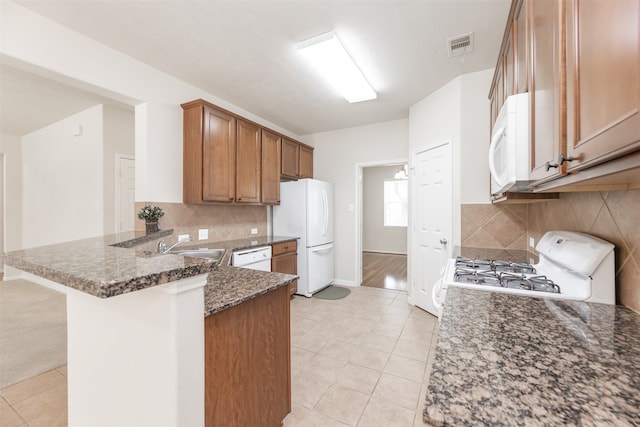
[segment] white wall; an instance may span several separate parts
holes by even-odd
[[[103,234],[103,214],[104,210],[103,191],[103,107],[98,105],[22,137],[23,221],[23,247],[26,248],[96,236]],[[82,126],[82,134],[78,136],[71,135],[74,126]]]
[[[394,180],[394,175],[401,166],[396,165],[393,166],[367,167],[363,169],[363,232],[362,236],[363,244],[363,251],[404,254],[407,254],[407,227],[384,227],[384,182],[387,180]]]
[[[489,199],[488,153],[489,137],[489,108],[488,91],[494,69],[489,69],[460,76],[410,108],[410,121],[409,142],[411,155],[439,145],[449,138],[452,143],[453,231],[452,238],[455,246],[460,244],[460,204],[465,203],[487,203]]]
[[[130,57],[72,31],[13,2],[1,1],[0,6],[0,53],[2,60],[10,65],[65,82],[136,106],[135,130],[136,146],[136,201],[178,202],[182,201],[182,110],[179,104],[202,98],[263,125],[296,139],[298,136],[213,95],[179,80]]]
[[[5,244],[4,251],[10,251],[22,248],[22,160],[21,141],[19,136],[4,134],[0,134],[0,150],[4,155],[4,173],[5,225],[4,232]]]
[[[488,152],[490,139],[489,128],[490,102],[488,98],[489,89],[493,75],[495,69],[488,69],[483,71],[462,75],[461,80],[461,144],[460,161],[461,183],[460,204],[490,203]]]
[[[134,112],[105,105],[103,108],[104,131],[103,138],[104,143],[103,148],[103,172],[104,179],[103,194],[104,206],[103,233],[108,234],[116,232],[116,197],[115,193],[116,183],[116,154],[133,155],[135,151],[134,128]]]
[[[410,108],[410,114],[409,149],[411,157],[418,153],[440,145],[447,141],[451,141],[452,169],[452,202],[453,206],[452,213],[452,240],[456,246],[460,244],[460,211],[459,207],[460,179],[461,121],[461,78],[458,77],[439,89]],[[411,253],[411,235],[409,241],[409,253]]]
[[[356,202],[356,164],[375,162],[383,163],[391,159],[406,159],[408,150],[408,120],[398,120],[383,123],[303,136],[301,140],[315,147],[314,154],[314,177],[334,184],[335,218],[335,275],[337,281],[349,284],[355,284],[356,270],[355,226]],[[355,208],[350,212],[350,206]]]

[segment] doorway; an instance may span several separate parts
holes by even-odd
[[[356,272],[357,282],[363,286],[407,291],[407,227],[408,181],[406,161],[398,160],[391,162],[362,164],[358,166],[357,174],[358,178],[358,214],[357,238],[356,246],[358,251],[356,259],[360,264]]]

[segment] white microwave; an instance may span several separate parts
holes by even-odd
[[[509,191],[531,191],[529,184],[530,158],[530,131],[529,108],[529,93],[524,93],[507,97],[499,113],[494,125],[489,152],[489,165],[491,176],[491,194],[496,195]]]

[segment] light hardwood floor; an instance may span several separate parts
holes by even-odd
[[[369,252],[363,252],[363,266],[362,285],[371,287],[407,291],[407,259],[406,255],[393,254]]]

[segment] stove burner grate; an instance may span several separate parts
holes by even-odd
[[[553,293],[560,293],[560,287],[545,276],[531,276],[537,272],[534,267],[529,264],[480,259],[476,260],[459,257],[456,260],[456,268],[454,274],[454,281],[459,283],[474,284],[515,289]]]
[[[477,284],[500,287],[502,286],[499,275],[494,272],[490,270],[485,271],[483,270],[479,270],[463,268],[457,268],[454,274],[454,278],[457,282],[462,283],[468,283]]]
[[[539,276],[527,277],[523,275],[517,275],[505,273],[501,275],[501,282],[504,287],[514,289],[519,289],[555,293],[560,293],[560,289],[558,285],[544,276]]]
[[[521,273],[530,274],[535,274],[536,272],[535,268],[530,264],[526,263],[516,263],[504,261],[484,259],[472,259],[461,257],[456,257],[456,267],[463,268],[468,268],[482,270],[489,270],[497,272]]]

